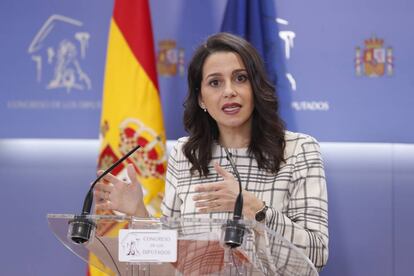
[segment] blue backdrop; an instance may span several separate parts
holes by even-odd
[[[279,92],[283,112],[292,116],[285,118],[290,129],[312,134],[321,141],[388,142],[414,142],[414,125],[408,121],[414,116],[413,80],[411,70],[414,66],[414,55],[411,47],[414,37],[408,26],[414,26],[414,3],[406,0],[388,1],[367,0],[362,3],[355,0],[334,2],[322,0],[310,1],[297,0],[293,1],[276,1],[274,23],[279,31],[272,34],[276,40],[278,64],[283,72]],[[108,29],[113,4],[111,0],[35,1],[24,0],[20,1],[5,0],[0,3],[1,21],[0,34],[2,38],[0,88],[0,124],[7,126],[0,129],[0,138],[97,138],[98,132]],[[227,1],[214,0],[204,1],[175,0],[166,2],[151,1],[152,17],[157,55],[166,54],[167,59],[158,62],[160,88],[168,139],[175,139],[185,134],[181,122],[182,104],[186,91],[185,71],[193,50],[207,35],[219,31]]]
[[[414,2],[406,0],[329,1],[325,0],[274,0],[276,55],[280,83],[278,89],[283,114],[290,130],[308,133],[321,141],[328,182],[330,226],[330,260],[322,275],[406,275],[411,274],[414,218],[411,213],[414,194],[414,124],[410,123],[414,115],[414,74],[414,54],[411,48],[414,38],[411,28],[414,24]],[[62,247],[47,228],[46,213],[77,213],[89,184],[94,177],[99,144],[98,140],[103,80],[109,24],[112,13],[113,0],[1,0],[0,5],[0,178],[3,184],[0,193],[0,208],[4,212],[0,235],[5,238],[0,249],[0,275],[85,275],[85,265]],[[182,124],[183,101],[186,93],[186,68],[195,47],[209,35],[220,30],[227,2],[222,0],[176,0],[164,1],[150,0],[161,97],[168,140],[172,140],[185,135]]]

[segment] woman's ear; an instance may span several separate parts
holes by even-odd
[[[206,106],[202,100],[200,95],[199,97],[198,99],[198,103],[201,109],[203,109],[204,112],[207,112],[207,110]]]
[[[202,99],[201,100],[201,96],[199,96],[198,99],[198,103],[201,109],[206,109],[206,107]]]

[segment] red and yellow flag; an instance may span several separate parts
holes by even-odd
[[[101,149],[99,159],[99,167],[105,169],[138,144],[142,146],[137,152],[130,157],[128,162],[134,164],[145,194],[144,201],[151,214],[156,216],[160,214],[160,206],[164,185],[164,179],[166,168],[165,133],[157,81],[156,68],[149,4],[147,0],[116,0],[110,27],[102,106],[101,129]],[[98,230],[108,236],[117,235],[120,226],[110,225],[99,225]],[[125,164],[122,164],[112,172],[120,177],[126,176]],[[91,276],[104,275],[90,265],[89,272]],[[95,256],[90,256],[91,261],[95,263]]]

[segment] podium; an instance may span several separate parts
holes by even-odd
[[[151,275],[274,275],[314,276],[318,274],[310,260],[297,248],[281,236],[261,223],[239,220],[239,224],[243,225],[244,231],[243,243],[240,247],[232,248],[223,243],[224,235],[228,221],[217,219],[172,218],[150,219],[127,216],[109,215],[89,215],[85,217],[97,227],[91,233],[91,237],[88,242],[81,244],[74,243],[68,236],[68,230],[76,215],[68,214],[48,214],[47,217],[50,228],[63,245],[87,263],[102,271],[122,276]],[[123,245],[118,236],[120,232],[118,229],[130,229],[131,234],[135,231],[161,232],[165,230],[174,230],[177,235],[177,257],[175,262],[160,262],[156,260],[136,261],[119,261],[119,252],[124,250]],[[141,255],[146,252],[140,252],[140,247],[138,243],[134,247],[134,254]]]

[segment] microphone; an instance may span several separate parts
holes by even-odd
[[[82,211],[82,215],[77,215],[73,220],[69,221],[68,237],[76,244],[82,244],[86,242],[90,239],[92,233],[95,229],[96,225],[88,216],[90,216],[93,199],[93,190],[95,186],[102,178],[113,170],[117,166],[121,163],[142,146],[138,145],[122,157],[110,167],[106,170],[94,181],[89,190],[84,200]]]
[[[225,244],[232,248],[238,247],[242,244],[245,230],[245,226],[241,223],[239,221],[242,217],[243,204],[242,187],[241,179],[239,173],[235,164],[232,158],[232,154],[227,150],[229,149],[225,148],[224,149],[226,153],[226,157],[229,161],[233,171],[237,178],[239,186],[239,193],[236,200],[234,208],[233,216],[233,220],[228,220],[225,226],[225,233],[224,240]]]

